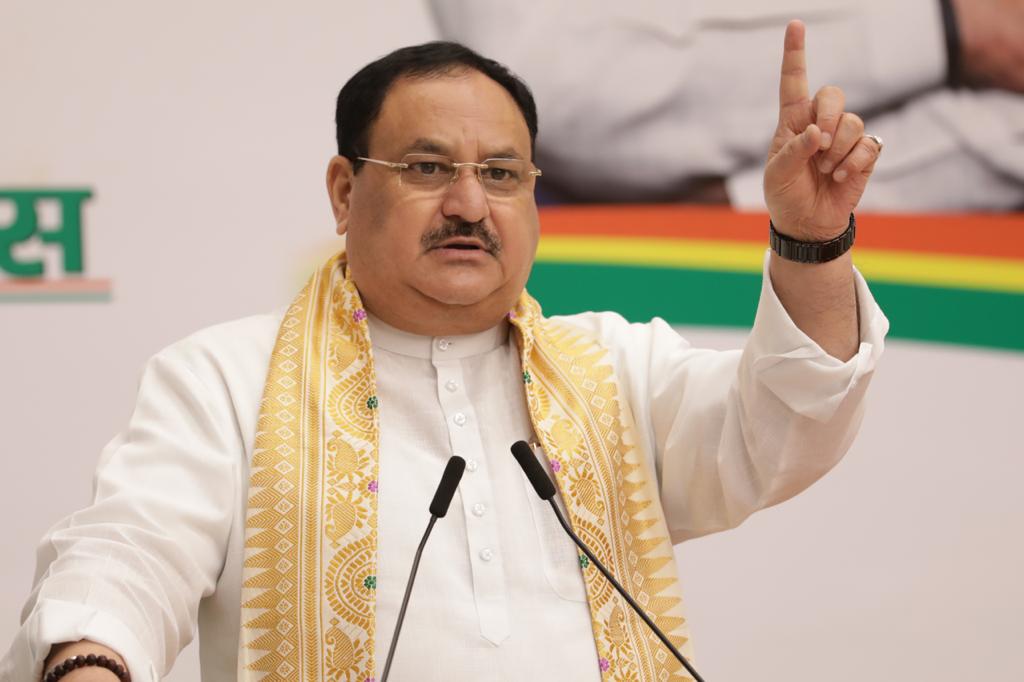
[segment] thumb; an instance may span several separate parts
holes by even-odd
[[[766,169],[766,181],[786,185],[796,177],[805,167],[810,158],[819,150],[822,132],[813,122],[802,133],[791,138],[772,158],[769,162]]]

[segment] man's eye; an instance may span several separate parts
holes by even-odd
[[[411,169],[415,172],[422,175],[432,175],[436,173],[440,170],[438,162],[418,162],[411,165]]]
[[[512,181],[516,179],[516,174],[509,169],[492,167],[487,169],[488,178],[493,181],[500,182]]]

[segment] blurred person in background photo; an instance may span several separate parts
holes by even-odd
[[[327,166],[327,193],[346,250],[328,260],[286,310],[211,327],[167,348],[147,364],[131,423],[102,453],[93,504],[54,526],[39,547],[39,574],[14,642],[0,665],[3,680],[159,680],[199,629],[203,680],[370,680],[380,671],[427,504],[444,461],[456,453],[469,461],[454,507],[424,561],[394,671],[395,679],[688,679],[678,664],[619,600],[527,489],[507,447],[528,440],[554,476],[570,521],[686,653],[692,653],[672,545],[739,525],[748,515],[796,495],[831,469],[848,449],[862,420],[865,395],[889,326],[852,262],[854,215],[883,148],[833,85],[809,93],[803,23],[790,22],[770,85],[774,121],[769,125],[762,191],[772,223],[756,320],[743,351],[695,350],[662,320],[632,325],[613,312],[546,318],[525,289],[541,230],[534,193],[542,171],[534,163],[538,113],[528,87],[504,67],[454,42],[403,48],[364,67],[339,92],[336,114],[338,153]],[[626,180],[648,164],[629,128],[577,141],[579,182],[603,186],[597,168]],[[700,136],[665,128],[660,139],[685,155],[705,143]],[[595,86],[602,74],[584,77],[564,65],[580,90]]]
[[[776,27],[789,16],[801,16],[809,27],[809,48],[815,55],[811,76],[818,83],[842,83],[848,107],[863,115],[869,129],[887,141],[885,164],[876,173],[860,205],[863,210],[891,212],[1005,211],[1024,208],[1024,0],[729,0],[647,0],[625,3],[559,2],[530,5],[489,1],[431,0],[442,36],[482,50],[523,76],[533,87],[545,128],[538,150],[538,163],[546,172],[541,197],[553,202],[672,202],[727,203],[738,209],[764,211],[761,164],[776,114],[771,104]]]

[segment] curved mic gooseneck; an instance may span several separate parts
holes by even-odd
[[[458,456],[452,456],[447,464],[429,508],[431,516],[416,552],[401,605],[382,676],[381,682],[386,682],[389,673],[420,561],[426,543],[434,525],[438,518],[443,518],[446,514],[465,469],[465,460]]]
[[[678,649],[673,645],[665,634],[626,591],[583,541],[576,535],[558,507],[554,499],[555,491],[554,485],[538,461],[529,445],[524,441],[518,441],[511,446],[512,453],[540,498],[548,502],[562,527],[572,540],[605,577],[675,657],[693,677],[696,682],[705,682],[702,678]]]

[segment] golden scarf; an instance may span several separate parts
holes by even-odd
[[[364,310],[341,253],[330,259],[314,276],[288,309],[280,326],[261,403],[251,469],[246,528],[238,679],[262,680],[370,682],[376,678],[374,656],[379,428],[372,353]],[[690,655],[674,557],[654,478],[635,442],[632,412],[622,398],[607,350],[580,329],[542,317],[539,305],[525,291],[508,318],[518,333],[526,397],[535,433],[547,456],[573,528],[685,654]],[[581,559],[602,679],[627,681],[688,680],[684,670],[582,554]]]

